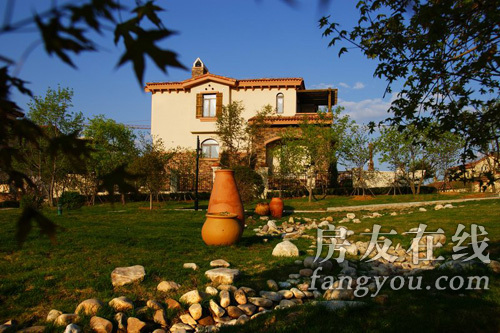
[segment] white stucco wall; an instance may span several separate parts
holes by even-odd
[[[293,116],[296,111],[296,91],[292,89],[251,89],[238,91],[230,88],[229,86],[214,82],[207,82],[193,88],[188,92],[181,91],[177,92],[157,92],[152,95],[151,133],[153,137],[161,139],[167,149],[179,147],[196,148],[196,136],[200,135],[200,141],[210,138],[217,140],[215,121],[203,121],[196,118],[196,97],[197,93],[219,92],[223,93],[223,106],[235,101],[241,101],[245,109],[243,116],[246,120],[252,117],[265,105],[270,104],[274,109],[276,105],[276,95],[281,92],[284,96],[284,116]]]

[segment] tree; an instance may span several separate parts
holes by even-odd
[[[342,29],[327,16],[319,20],[324,36],[332,37],[329,46],[340,46],[339,56],[348,51],[347,44],[358,49],[369,59],[375,59],[379,62],[373,75],[387,80],[386,94],[402,86],[389,110],[395,115],[387,120],[390,124],[402,126],[410,125],[421,131],[434,121],[439,123],[430,135],[437,139],[443,133],[451,131],[465,138],[464,156],[472,157],[478,148],[496,138],[490,127],[498,129],[500,125],[500,106],[497,102],[500,91],[500,52],[498,45],[500,33],[498,2],[486,0],[429,1],[416,0],[367,0],[358,2],[359,20],[353,28],[348,30]]]
[[[216,124],[217,132],[223,147],[224,152],[223,153],[227,159],[226,163],[228,167],[231,167],[239,164],[240,154],[246,140],[245,128],[246,128],[245,121],[242,115],[244,108],[241,102],[235,101],[222,107],[222,112],[218,114]]]
[[[312,120],[304,116],[298,128],[290,128],[285,131],[282,136],[282,145],[286,147],[285,153],[281,152],[277,152],[278,156],[283,155],[279,158],[280,164],[280,172],[300,169],[306,176],[306,182],[305,186],[308,193],[309,202],[313,201],[312,200],[316,176],[322,173],[326,175],[332,163],[336,163],[338,159],[338,151],[341,146],[344,139],[346,130],[352,122],[348,115],[341,116],[342,107],[338,107],[330,113],[319,112]]]
[[[136,136],[131,129],[111,119],[106,119],[105,115],[97,115],[91,119],[83,132],[84,136],[88,140],[91,151],[90,155],[91,160],[87,165],[86,183],[90,184],[90,193],[93,205],[95,202],[95,197],[99,188],[101,179],[123,165],[128,165],[137,154],[137,149],[135,145]],[[122,202],[123,198],[124,193],[122,193]]]
[[[148,190],[150,201],[150,209],[153,209],[153,196],[156,196],[157,202],[159,193],[163,189],[164,189],[168,180],[167,163],[173,155],[172,153],[166,153],[165,148],[161,140],[157,139],[149,142],[144,142],[139,156],[131,163],[130,168],[131,172],[137,176],[140,185]]]
[[[374,144],[374,140],[369,137],[365,128],[353,123],[347,130],[344,138],[341,142],[341,146],[339,150],[339,162],[346,167],[352,170],[355,181],[353,184],[355,188],[354,191],[359,195],[360,189],[363,196],[368,188],[366,183],[367,177],[371,176],[365,172],[364,167],[374,152],[373,150]]]
[[[131,61],[138,82],[142,85],[145,66],[145,56],[151,58],[157,67],[166,72],[167,66],[185,68],[178,60],[174,52],[160,48],[158,44],[175,33],[164,26],[157,14],[163,9],[155,5],[154,1],[135,1],[136,6],[131,10],[124,7],[116,0],[90,0],[82,2],[61,4],[55,1],[47,11],[35,13],[30,17],[12,23],[12,13],[16,4],[15,0],[8,0],[5,7],[4,20],[0,27],[0,37],[24,30],[32,30],[38,33],[48,55],[54,54],[58,59],[75,68],[73,57],[81,53],[96,51],[98,47],[91,36],[92,33],[101,33],[111,28],[114,33],[114,45],[122,44],[124,51],[118,62],[119,67]],[[0,60],[4,65],[0,67],[0,170],[6,177],[9,184],[18,189],[25,190],[26,185],[32,189],[36,187],[27,174],[17,166],[23,163],[23,156],[15,144],[19,139],[35,146],[39,140],[48,139],[40,127],[25,119],[16,119],[22,109],[9,98],[12,91],[16,90],[23,94],[32,96],[26,82],[11,73],[16,63],[5,54],[0,54]],[[88,153],[83,142],[74,134],[49,139],[51,152],[64,152],[67,158],[79,166],[83,163],[82,154]],[[55,225],[35,209],[26,208],[18,219],[17,238],[21,242],[26,238],[31,228],[31,220],[35,219],[42,230],[52,238],[55,236]],[[127,175],[123,169],[122,176],[117,173],[121,170],[116,170],[114,177],[108,177],[103,183],[111,193],[118,181],[123,188],[126,184],[123,180]]]
[[[44,96],[34,96],[28,105],[30,109],[27,117],[35,124],[41,127],[44,135],[35,142],[24,140],[22,149],[25,163],[23,163],[25,172],[29,175],[33,182],[44,192],[50,206],[53,206],[53,198],[57,195],[56,190],[56,186],[60,186],[69,173],[73,172],[76,166],[69,163],[67,156],[60,151],[55,150],[51,150],[51,140],[57,140],[70,135],[79,136],[83,126],[83,114],[80,112],[71,112],[73,92],[70,88],[64,88],[58,87],[57,90],[49,88]]]

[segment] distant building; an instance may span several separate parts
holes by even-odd
[[[455,166],[449,169],[447,173],[451,179],[458,179],[465,180],[466,183],[472,184],[472,190],[476,192],[497,192],[500,188],[500,160],[498,155],[492,153],[477,160],[466,164],[462,166]]]

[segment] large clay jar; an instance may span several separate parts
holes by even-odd
[[[268,203],[257,203],[255,210],[255,213],[262,216],[265,216],[270,214],[270,208]]]
[[[207,218],[202,228],[202,240],[208,245],[214,245],[218,246],[235,244],[240,238],[241,232],[241,227],[236,214],[228,213],[217,214],[219,213],[209,214],[206,215]]]
[[[271,217],[278,218],[278,219],[282,217],[284,205],[283,200],[280,198],[276,197],[272,199],[269,206],[270,206]]]
[[[227,212],[236,214],[241,227],[241,233],[243,233],[244,223],[244,209],[237,187],[234,176],[234,171],[227,169],[215,170],[215,178],[210,198],[207,213],[214,213]]]

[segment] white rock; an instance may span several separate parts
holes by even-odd
[[[205,274],[211,281],[217,284],[232,284],[236,278],[240,275],[240,271],[236,269],[222,268],[217,268],[206,271]]]
[[[272,253],[273,256],[284,257],[298,257],[299,255],[299,251],[296,245],[295,245],[289,241],[284,241],[282,242],[277,244],[273,250]]]
[[[355,218],[357,216],[353,213],[347,213],[346,215],[346,219],[347,218],[351,220]]]
[[[207,286],[205,290],[206,293],[212,296],[214,296],[218,295],[219,291],[215,288],[211,286]]]
[[[200,303],[202,300],[202,298],[198,290],[193,290],[191,291],[190,291],[181,296],[179,300],[182,302],[190,305],[196,303]]]
[[[133,302],[125,296],[121,296],[113,299],[108,303],[110,307],[111,307],[117,312],[123,312],[131,310],[134,308]]]
[[[345,247],[347,253],[354,256],[358,255],[358,248],[355,243],[354,245],[353,243]]]
[[[397,212],[393,212],[389,215],[394,216],[398,215],[397,214]]]
[[[64,333],[81,333],[82,331],[82,329],[77,325],[73,323],[68,325],[67,325],[65,329]]]
[[[451,204],[445,204],[443,208],[450,209],[448,208],[453,208],[455,207]]]
[[[210,262],[210,266],[213,267],[224,267],[226,268],[230,266],[230,264],[226,261],[222,259],[218,259]]]
[[[189,312],[193,319],[196,320],[200,319],[202,317],[202,313],[203,311],[202,306],[198,303],[194,303],[196,304],[192,304],[189,308]]]
[[[177,291],[180,287],[180,285],[173,281],[162,281],[158,284],[157,289],[158,291],[163,292]]]
[[[305,294],[303,292],[296,288],[291,288],[290,290],[293,294],[295,298],[301,299],[305,297]]]
[[[184,263],[183,266],[183,268],[187,269],[191,269],[196,271],[197,270],[199,269],[198,265],[194,263]]]
[[[75,311],[76,314],[82,313],[86,315],[93,316],[95,316],[100,309],[102,308],[103,304],[100,300],[96,299],[89,299],[82,301],[77,307]]]
[[[275,280],[270,279],[272,280],[267,280],[267,285],[270,290],[274,290],[275,291],[279,289],[278,285]]]
[[[358,218],[352,220],[352,222],[356,224],[357,224],[361,223],[360,219],[356,219]]]
[[[62,312],[58,310],[53,309],[51,310],[50,310],[47,316],[46,321],[49,322],[54,322],[57,318],[58,317],[62,314],[63,314]]]
[[[220,297],[220,304],[223,308],[227,308],[230,304],[230,295],[229,291],[225,290],[222,290],[219,295]]]
[[[436,205],[434,208],[435,210],[439,210],[444,208],[444,206],[440,204]]]
[[[210,300],[209,305],[210,309],[215,316],[219,318],[225,315],[225,310],[218,305],[214,300]]]
[[[110,321],[106,319],[101,317],[93,316],[90,321],[90,328],[91,326],[93,332],[100,333],[111,333],[113,329],[113,325]]]
[[[132,283],[142,281],[146,275],[144,267],[140,265],[134,265],[136,266],[124,267],[119,267],[115,268],[111,274],[112,285],[116,287],[121,286]]]
[[[426,208],[422,207],[420,207],[419,210],[421,212],[425,212],[428,210]]]

